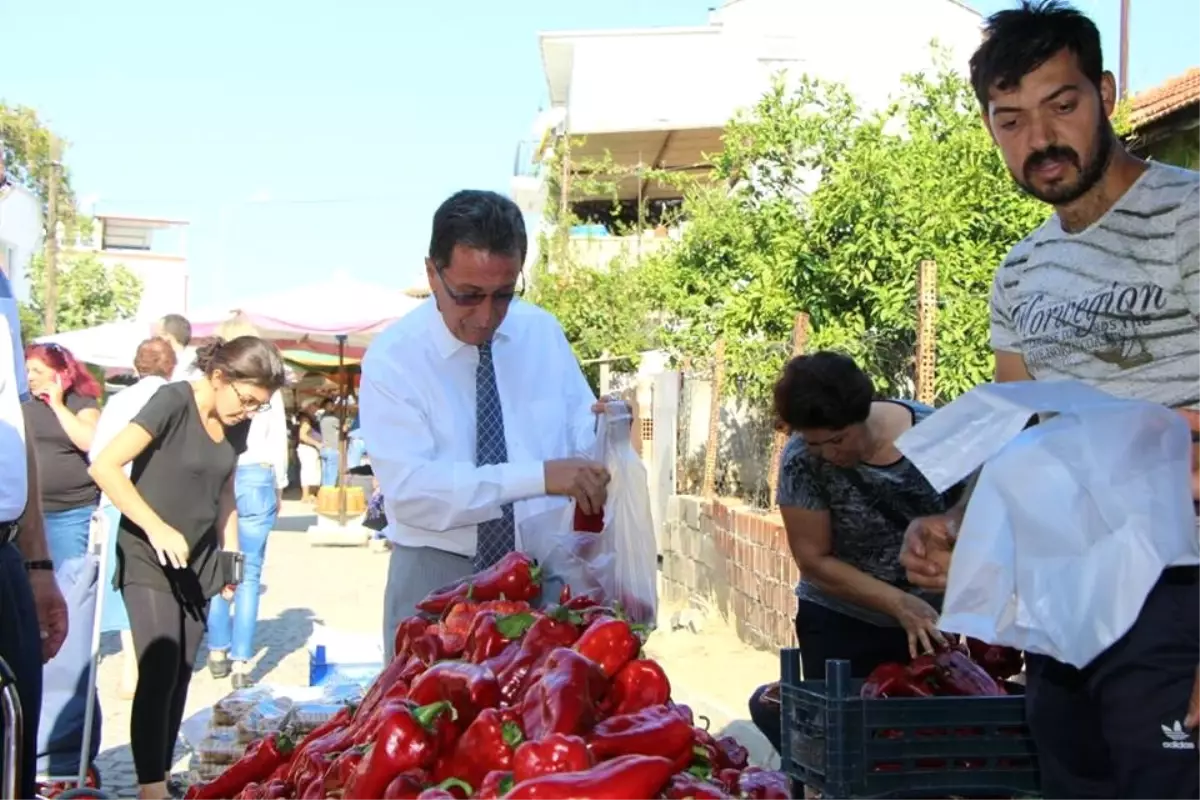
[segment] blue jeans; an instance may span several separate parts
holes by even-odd
[[[362,465],[363,458],[366,452],[366,444],[364,440],[357,436],[350,436],[347,445],[348,449],[347,462],[348,469],[358,467]]]
[[[45,532],[51,559],[57,566],[68,560],[86,555],[92,514],[95,508],[94,504],[58,511],[44,511]]]
[[[321,457],[322,477],[322,486],[333,487],[337,485],[339,468],[339,453],[337,449],[323,448],[320,453]]]
[[[260,582],[268,536],[275,522],[278,512],[275,477],[272,468],[259,465],[247,465],[236,468],[235,487],[238,516],[239,548],[244,555],[244,576],[235,593],[231,615],[230,603],[219,595],[211,599],[208,616],[208,642],[210,650],[228,651],[233,660],[249,660],[254,654],[253,641],[257,620]]]

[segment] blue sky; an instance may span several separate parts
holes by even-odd
[[[7,31],[0,63],[0,98],[35,107],[71,145],[66,157],[80,200],[96,199],[96,211],[187,218],[193,308],[269,291],[285,283],[307,283],[340,268],[365,280],[401,287],[419,283],[431,214],[443,197],[464,186],[508,191],[516,144],[526,138],[546,91],[536,39],[538,30],[701,24],[714,0],[607,0],[601,4],[562,0],[525,0],[503,4],[481,0],[445,0],[435,3],[370,0],[213,0],[190,4],[148,0],[39,0],[0,5],[0,29]],[[1133,0],[1130,84],[1136,92],[1200,63],[1200,5],[1194,0]],[[1077,0],[1101,27],[1110,68],[1116,69],[1119,0]],[[985,14],[1011,4],[1010,0],[975,0],[972,5]]]

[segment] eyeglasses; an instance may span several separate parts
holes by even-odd
[[[265,412],[270,409],[270,403],[261,403],[254,398],[244,395],[234,383],[228,384],[239,401],[244,412],[248,414],[253,414]]]
[[[446,293],[457,305],[465,307],[477,307],[490,297],[497,305],[508,305],[515,297],[523,295],[525,287],[524,282],[524,273],[520,273],[520,286],[514,290],[500,291],[491,293],[477,292],[460,292],[453,289],[445,279],[441,267],[434,269]]]

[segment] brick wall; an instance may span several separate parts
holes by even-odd
[[[799,573],[787,546],[785,532],[778,514],[761,515],[732,499],[705,500],[696,496],[671,496],[660,534],[664,591],[669,601],[678,603],[696,597],[710,604],[736,629],[740,638],[752,646],[773,650],[794,646],[794,589]]]

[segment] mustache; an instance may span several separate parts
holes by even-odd
[[[1034,152],[1026,160],[1023,171],[1027,174],[1048,162],[1059,161],[1067,161],[1078,169],[1082,169],[1080,159],[1076,151],[1067,146],[1052,145],[1044,149]]]

